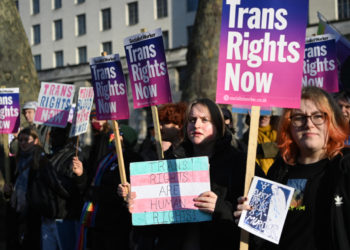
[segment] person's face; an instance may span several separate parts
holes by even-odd
[[[328,138],[327,137],[328,127],[326,123],[326,117],[323,122],[316,122],[323,124],[316,125],[312,122],[310,117],[307,117],[304,125],[300,126],[295,126],[291,123],[291,134],[293,139],[299,148],[302,153],[307,152],[318,153],[325,150],[325,146],[327,142]],[[291,117],[298,115],[304,115],[308,116],[315,115],[314,121],[318,117],[322,117],[323,113],[318,109],[313,101],[309,100],[302,99],[301,102],[300,109],[292,110]]]
[[[92,126],[95,130],[100,131],[104,130],[103,129],[103,125],[108,122],[105,120],[98,120],[95,118],[94,117],[91,121]]]
[[[211,116],[207,107],[201,104],[196,104],[191,108],[188,119],[187,132],[186,130],[189,140],[195,145],[200,145],[214,141],[216,139],[217,131],[211,120]]]
[[[349,123],[350,119],[350,103],[344,100],[337,100],[338,104],[342,111],[344,117]]]
[[[25,109],[24,111],[23,109],[23,114],[27,122],[31,124],[32,123],[34,122],[35,110],[33,109]]]
[[[162,140],[166,141],[170,141],[171,142],[177,139],[180,135],[180,131],[181,129],[179,125],[172,123],[162,123],[161,122],[160,127],[161,132]]]
[[[270,123],[270,116],[268,115],[264,116],[260,116],[259,123],[259,127],[265,127],[269,125]]]
[[[34,139],[31,135],[24,134],[20,134],[19,138],[18,138],[20,150],[24,152],[28,151],[33,148],[33,146],[37,144],[38,143],[38,139]]]

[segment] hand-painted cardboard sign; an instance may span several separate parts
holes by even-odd
[[[202,193],[210,190],[209,166],[207,157],[196,157],[192,158],[177,159],[130,163],[130,169],[131,191],[136,193],[136,198],[134,201],[132,217],[132,223],[136,226],[144,225],[163,224],[183,223],[205,221],[211,220],[211,215],[200,211],[194,205],[193,199]]]
[[[279,243],[280,238],[285,220],[294,191],[294,188],[259,177],[254,177],[248,195],[248,200],[249,204],[252,208],[252,210],[244,210],[240,218],[238,226],[253,234],[277,244]]]
[[[71,137],[79,135],[84,133],[87,131],[90,118],[90,114],[92,105],[93,104],[94,96],[93,88],[91,87],[82,87],[79,89],[79,93],[76,107],[75,108],[71,127],[69,136]]]
[[[67,122],[74,95],[75,87],[72,85],[67,84],[55,83],[41,82],[41,88],[39,93],[38,102],[38,106],[35,114],[34,121],[35,123],[55,127],[59,127],[63,128],[66,127]]]

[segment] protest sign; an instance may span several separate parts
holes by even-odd
[[[14,133],[18,132],[20,121],[20,113],[19,92],[19,88],[0,88],[0,134],[7,134]]]
[[[112,55],[109,55],[92,58],[90,60],[90,65],[92,77],[92,82],[95,95],[96,115],[98,120],[120,120],[129,118],[129,110],[127,96],[127,89],[123,72],[119,56],[117,53]]]
[[[136,197],[134,201],[132,217],[132,223],[137,226],[144,225],[181,223],[205,221],[211,220],[211,215],[200,211],[194,205],[193,199],[202,193],[210,190],[210,182],[208,157],[196,157],[190,158],[154,161],[131,163],[130,168],[131,191],[136,193]]]
[[[69,137],[71,137],[79,135],[84,133],[87,131],[90,118],[91,107],[92,107],[94,96],[93,88],[91,87],[81,87],[79,90],[78,100],[74,112],[71,129],[70,130]]]
[[[287,0],[283,1],[277,0],[256,1],[252,0],[224,0],[223,5],[220,43],[216,103],[256,106],[298,108],[300,103],[305,36],[308,12],[308,1],[298,0]]]
[[[306,39],[305,50],[304,64],[303,73],[303,81],[302,79],[303,86],[314,86],[319,87],[323,89],[328,92],[338,92],[338,73],[337,66],[336,53],[335,40],[333,35],[328,34],[326,35],[322,35],[310,37]]]
[[[278,244],[282,231],[284,223],[289,207],[294,192],[294,188],[282,184],[258,177],[254,177],[248,195],[248,200],[249,204],[252,208],[252,210],[245,210],[243,211],[239,221],[239,226],[247,231],[272,242]]]
[[[134,35],[124,39],[124,45],[128,66],[129,76],[133,95],[134,109],[139,108],[162,104],[172,102],[170,86],[162,35],[162,30],[159,28],[155,30]]]
[[[38,102],[38,106],[35,115],[34,119],[34,123],[47,125],[48,126],[59,127],[63,128],[66,127],[67,122],[74,95],[75,87],[72,85],[67,84],[55,83],[41,82],[41,88],[39,93]]]

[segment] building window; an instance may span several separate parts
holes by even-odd
[[[193,26],[187,26],[187,42],[188,44],[190,40],[192,35],[193,30]]]
[[[130,25],[134,25],[138,23],[138,3],[136,2],[130,2],[132,3],[128,3],[128,24]]]
[[[19,2],[20,1],[16,0],[15,3],[17,9],[19,12]]]
[[[338,0],[338,15],[339,19],[345,19],[350,18],[350,0]]]
[[[41,55],[34,55],[34,62],[36,70],[41,70]]]
[[[85,2],[85,0],[77,0],[77,4],[80,4]]]
[[[107,52],[108,56],[110,54],[112,54],[112,42],[108,41],[110,42],[106,42],[102,43],[102,50],[103,52]]]
[[[85,14],[82,14],[77,16],[77,32],[78,36],[80,36],[86,34],[86,19]]]
[[[33,42],[34,46],[36,44],[40,44],[41,40],[40,28],[40,24],[39,24],[32,26],[33,34]]]
[[[62,0],[54,0],[54,9],[60,9],[62,6]]]
[[[187,12],[192,12],[197,10],[198,4],[198,0],[187,0]]]
[[[167,5],[167,0],[157,0],[157,18],[163,18],[168,16]]]
[[[164,31],[162,32],[163,38],[164,48],[165,50],[169,49],[169,35],[168,31]]]
[[[62,20],[60,19],[61,20],[56,20],[54,21],[55,33],[55,40],[59,40],[63,38],[63,31]]]
[[[40,11],[40,4],[39,0],[32,0],[32,14],[38,14]]]
[[[111,29],[111,9],[109,8],[105,9],[103,9],[102,12],[102,30],[107,30]]]
[[[81,47],[78,47],[78,60],[79,64],[84,63],[88,62],[87,61],[87,47],[85,46]]]
[[[58,67],[63,67],[64,63],[63,56],[63,51],[56,51],[55,54],[55,66]]]

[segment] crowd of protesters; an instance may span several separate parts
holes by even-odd
[[[252,210],[243,194],[248,138],[248,132],[241,138],[237,138],[230,110],[219,106],[209,99],[199,99],[189,104],[183,103],[166,104],[159,107],[160,128],[165,159],[176,159],[208,155],[210,167],[210,188],[192,201],[199,210],[212,215],[212,221],[206,222],[143,226],[133,227],[131,223],[131,214],[136,193],[130,193],[129,163],[158,159],[153,126],[149,126],[147,137],[141,145],[137,145],[138,134],[129,126],[121,124],[118,132],[122,143],[126,174],[128,182],[122,185],[118,168],[118,156],[115,149],[115,136],[109,121],[97,120],[95,109],[90,114],[91,134],[91,143],[87,144],[69,136],[70,123],[65,129],[33,124],[36,102],[28,102],[21,108],[28,125],[20,130],[10,145],[11,157],[11,181],[4,186],[2,192],[6,201],[6,249],[55,249],[63,250],[78,249],[79,242],[84,241],[86,249],[132,249],[136,250],[183,249],[239,249],[240,231],[236,223],[243,210]],[[347,148],[349,133],[348,128],[350,117],[350,96],[346,91],[333,96],[316,87],[307,87],[302,90],[300,109],[284,109],[282,116],[261,116],[259,123],[256,169],[256,175],[295,187],[301,187],[291,204],[279,245],[273,244],[254,236],[250,237],[250,249],[350,249],[350,156]],[[86,223],[80,219],[89,214],[93,219]]]

